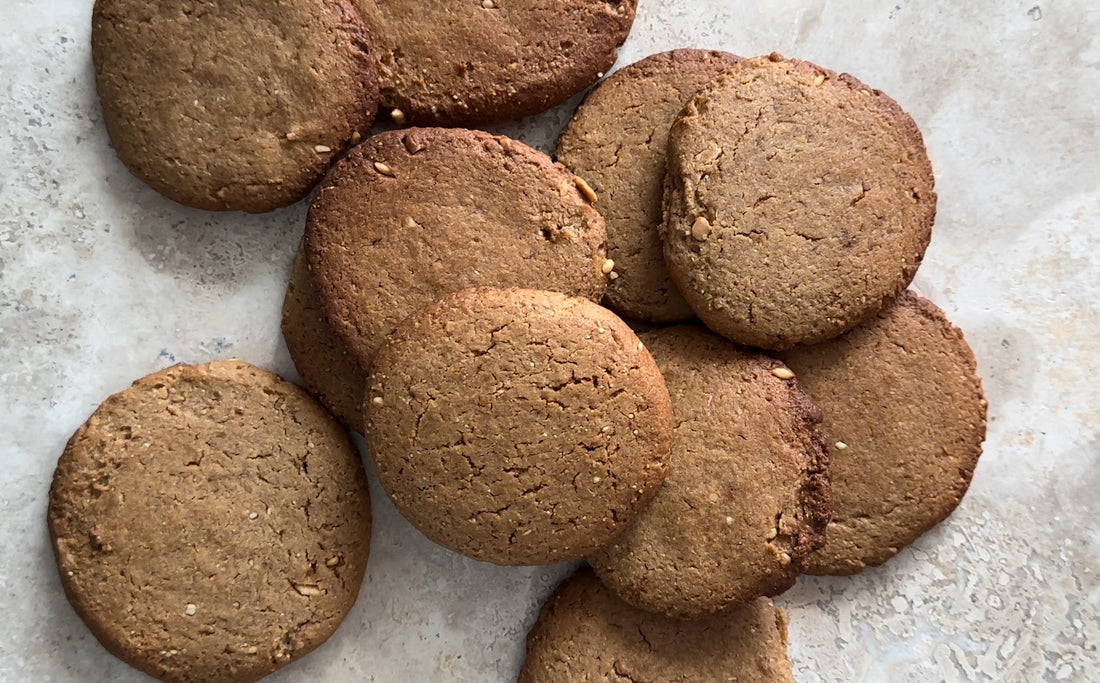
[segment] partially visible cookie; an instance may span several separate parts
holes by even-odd
[[[822,413],[788,376],[790,372],[778,361],[739,348],[700,326],[684,325],[641,335],[661,370],[670,394],[676,425],[668,476],[658,495],[630,529],[588,558],[603,582],[622,599],[639,608],[679,618],[697,618],[758,597],[776,595],[792,586],[808,554],[822,545],[830,509],[827,464],[824,442],[817,428]]]
[[[668,272],[689,304],[708,327],[741,344],[773,349],[820,342],[836,336],[873,315],[908,286],[929,243],[936,205],[931,166],[917,125],[893,100],[844,73],[840,75],[809,63],[774,56],[741,61],[692,98],[670,130],[662,238]]]
[[[446,2],[414,0],[355,0],[377,44],[383,108],[400,110],[400,124],[406,120],[417,125],[475,125],[521,117],[545,111],[592,84],[610,68],[633,23],[636,0],[450,0]]]
[[[519,683],[559,683],[563,681],[659,681],[663,683],[735,682],[742,683],[783,683],[792,681],[785,616],[766,598],[759,598],[729,612],[697,621],[674,620],[633,608],[615,597],[585,568],[563,582],[543,606],[536,622],[527,637],[527,655],[518,678]]]
[[[589,93],[558,140],[557,158],[591,185],[598,197],[597,207],[605,221],[608,233],[608,257],[614,262],[617,278],[610,282],[603,302],[610,308],[625,317],[649,322],[675,323],[695,317],[667,274],[658,229],[663,219],[662,201],[668,131],[686,102],[702,87],[740,59],[730,53],[693,49],[680,49],[653,55],[617,71]]]
[[[432,541],[476,559],[507,565],[545,564],[574,559],[590,553],[624,530],[650,502],[664,478],[672,436],[672,415],[668,394],[656,365],[634,333],[610,311],[586,300],[545,291],[480,288],[450,294],[416,312],[401,324],[378,354],[368,382],[365,435],[379,480],[400,512]]]
[[[933,303],[907,291],[892,305],[862,325],[835,340],[812,347],[794,349],[783,355],[801,384],[824,411],[823,429],[828,440],[835,506],[824,546],[809,558],[808,574],[853,574],[885,562],[955,510],[968,488],[985,440],[986,406],[973,354],[962,335]]]
[[[367,377],[344,345],[335,336],[325,319],[322,307],[313,288],[304,256],[300,247],[294,261],[283,304],[281,329],[292,360],[302,380],[311,393],[347,426],[356,431],[362,431],[362,403]]]
[[[134,175],[171,200],[202,209],[263,212],[295,202],[307,195],[334,159],[369,130],[379,100],[376,67],[363,23],[347,0],[239,0],[228,3],[203,0],[187,3],[141,0],[96,0],[93,10],[91,40],[96,82],[106,128],[120,159]]]
[[[330,636],[355,602],[364,574],[370,535],[370,511],[366,477],[357,453],[336,421],[301,388],[241,361],[229,360],[194,366],[177,365],[136,381],[131,388],[109,397],[72,436],[58,462],[49,496],[48,524],[64,591],[76,611],[107,650],[140,670],[165,681],[254,681],[313,650]]]
[[[603,221],[579,189],[574,176],[544,154],[515,141],[479,131],[435,128],[417,128],[379,134],[365,141],[334,167],[314,199],[308,214],[304,244],[313,282],[330,325],[363,369],[369,370],[374,352],[405,317],[443,294],[474,286],[511,287],[532,286],[599,301],[607,283],[606,233]]]

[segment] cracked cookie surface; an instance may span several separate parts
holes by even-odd
[[[790,683],[792,679],[785,615],[764,597],[722,614],[695,621],[676,620],[633,608],[615,597],[587,568],[566,579],[542,607],[538,619],[527,636],[527,655],[518,678],[518,683],[556,683],[563,681],[622,683],[657,681],[664,683],[728,682],[749,683]]]
[[[781,362],[738,347],[700,326],[687,324],[640,335],[662,372],[671,397],[676,426],[667,479],[651,504],[628,530],[588,558],[603,582],[622,599],[637,607],[679,618],[697,618],[761,596],[776,595],[792,586],[810,552],[822,545],[830,509],[829,482],[824,441],[817,429],[822,413],[796,385]]]
[[[589,204],[571,173],[542,153],[516,141],[478,131],[435,128],[416,128],[379,134],[365,141],[333,168],[309,209],[304,246],[314,286],[331,328],[367,372],[375,351],[404,318],[441,295],[470,287],[524,287],[528,285],[599,301],[606,287],[606,234],[603,219]]]
[[[649,503],[663,480],[672,437],[669,397],[655,363],[633,332],[614,314],[589,301],[544,291],[480,288],[451,294],[416,312],[398,328],[378,354],[367,388],[365,436],[379,479],[400,512],[432,541],[476,559],[507,565],[545,564],[578,558],[595,550],[626,528]]]
[[[73,435],[58,462],[49,496],[48,524],[62,583],[69,601],[99,641],[113,654],[148,674],[167,681],[254,681],[313,650],[331,635],[356,600],[364,574],[369,545],[370,511],[366,478],[361,461],[342,428],[303,389],[241,361],[229,360],[195,366],[177,365],[136,381],[133,386],[107,399]]]
[[[810,556],[806,572],[816,574],[855,574],[870,566],[879,566],[955,510],[967,490],[980,455],[985,434],[987,409],[973,354],[959,330],[952,325],[937,306],[909,291],[869,321],[835,340],[812,347],[793,349],[782,356],[797,374],[800,384],[824,410],[823,430],[828,445],[834,497],[833,517],[827,529],[825,546]]]
[[[742,61],[693,97],[670,130],[662,234],[668,271],[689,305],[709,328],[739,343],[773,350],[820,342],[836,336],[877,312],[908,286],[929,244],[936,205],[932,169],[916,124],[893,100],[850,76],[775,55]]]
[[[212,210],[268,211],[302,199],[347,146],[370,128],[379,99],[376,68],[365,29],[353,7],[344,0],[240,0],[236,2],[141,0],[97,0],[93,11],[91,40],[96,82],[106,128],[120,159],[132,173],[158,192],[185,205]]]
[[[662,199],[668,131],[686,102],[704,85],[740,59],[730,53],[693,49],[680,49],[653,55],[616,71],[589,93],[558,140],[556,153],[559,160],[590,184],[598,197],[596,206],[607,224],[608,253],[618,277],[610,281],[603,303],[624,317],[648,322],[673,323],[689,320],[695,316],[672,282],[665,266],[658,229],[662,221]]]

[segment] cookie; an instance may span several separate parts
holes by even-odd
[[[506,565],[546,564],[574,559],[594,551],[627,527],[650,502],[664,478],[672,435],[672,415],[669,397],[656,365],[633,332],[613,313],[589,301],[537,290],[475,288],[448,295],[411,315],[394,333],[379,352],[368,382],[365,435],[378,478],[400,512],[432,541],[475,559]]]
[[[363,369],[369,371],[374,351],[406,316],[445,293],[476,286],[513,287],[533,286],[598,301],[604,292],[610,267],[606,258],[606,234],[603,220],[585,198],[573,175],[541,153],[513,140],[477,131],[433,128],[387,132],[370,138],[334,167],[310,206],[305,232],[305,248],[314,284],[330,326]]]
[[[135,381],[133,386],[108,398],[72,436],[58,462],[49,495],[48,526],[64,590],[72,606],[108,651],[145,673],[165,681],[254,681],[313,650],[330,636],[355,602],[364,574],[369,545],[370,513],[366,477],[358,455],[340,426],[303,390],[243,361],[229,360],[194,366],[177,365]]]
[[[775,55],[742,61],[709,85],[688,103],[670,131],[662,237],[668,271],[688,303],[708,327],[739,343],[775,350],[820,342],[836,336],[876,313],[908,286],[929,243],[936,205],[932,169],[916,124],[893,100],[850,76]]]
[[[785,615],[762,597],[729,612],[697,621],[674,620],[630,607],[602,586],[590,570],[583,569],[562,583],[542,608],[537,621],[527,636],[527,654],[518,678],[519,683],[557,683],[561,681],[623,681],[775,683],[792,682]]]
[[[633,22],[636,0],[559,0],[550,4],[542,0],[456,0],[426,3],[416,0],[355,0],[377,44],[383,109],[396,109],[394,120],[400,124],[468,126],[521,117],[545,111],[595,82],[614,63],[618,46],[623,43]]]
[[[378,100],[377,69],[363,24],[347,0],[240,0],[228,3],[199,0],[187,3],[141,0],[96,0],[93,10],[91,40],[96,83],[106,128],[119,158],[134,175],[166,197],[189,206],[212,210],[268,211],[301,200],[321,178],[331,162],[370,128]]]
[[[345,347],[335,336],[325,320],[322,307],[313,288],[305,260],[300,247],[294,261],[283,304],[281,330],[292,360],[302,380],[310,392],[343,423],[356,431],[362,431],[362,406],[367,377]]]
[[[676,426],[667,479],[657,496],[632,527],[606,547],[591,555],[588,560],[604,583],[622,599],[636,607],[678,618],[697,618],[761,596],[773,596],[792,586],[808,554],[822,545],[830,508],[825,442],[817,429],[822,413],[789,377],[789,372],[779,361],[739,348],[700,326],[687,324],[640,335],[662,371],[671,397]]]
[[[973,355],[962,335],[933,303],[907,291],[893,305],[838,339],[813,347],[795,349],[783,355],[799,382],[823,410],[833,484],[834,508],[824,546],[809,558],[808,574],[855,574],[870,566],[881,565],[954,511],[969,487],[984,441],[987,409]]]
[[[614,263],[617,277],[610,282],[603,303],[624,317],[655,323],[676,323],[695,317],[669,277],[665,264],[658,229],[663,219],[662,201],[668,131],[682,107],[698,90],[740,59],[726,52],[682,49],[656,54],[618,70],[589,93],[561,135],[555,152],[559,160],[589,183],[598,197],[597,208],[605,219],[608,235],[608,256]]]

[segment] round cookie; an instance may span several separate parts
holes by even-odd
[[[665,264],[658,229],[663,219],[662,200],[668,130],[686,102],[702,87],[740,59],[729,53],[694,49],[680,49],[653,55],[616,71],[588,94],[558,140],[556,157],[591,185],[599,199],[597,206],[606,223],[608,235],[608,256],[614,263],[617,277],[609,283],[603,303],[625,317],[649,322],[672,323],[688,320],[695,316],[670,279]]]
[[[120,159],[133,174],[166,197],[189,206],[212,210],[268,211],[301,200],[321,178],[331,162],[370,128],[378,100],[377,69],[363,25],[348,0],[238,0],[227,4],[201,0],[189,3],[140,0],[96,0],[93,11],[91,39],[96,85],[107,130]]]
[[[741,683],[790,683],[793,679],[787,652],[786,616],[764,597],[722,614],[697,621],[675,620],[633,608],[615,597],[585,568],[561,584],[542,608],[537,621],[527,636],[527,656],[518,677],[519,683],[558,683],[562,681],[659,681],[663,682],[734,681]]]
[[[456,0],[424,2],[420,0],[355,0],[377,44],[383,109],[398,109],[394,119],[400,124],[470,126],[520,117],[545,111],[592,84],[610,68],[633,23],[636,0]]]
[[[313,281],[330,326],[362,368],[369,371],[375,350],[406,316],[445,293],[476,286],[521,287],[534,283],[540,288],[599,301],[607,283],[606,232],[602,218],[588,203],[572,174],[545,155],[518,142],[479,131],[434,128],[391,131],[368,139],[334,167],[311,204],[307,219],[304,244]]]
[[[589,301],[537,290],[474,288],[447,295],[404,320],[377,355],[367,390],[365,435],[378,478],[400,512],[432,541],[476,559],[504,565],[546,564],[574,559],[594,551],[628,526],[649,503],[663,480],[672,437],[672,411],[659,370],[634,333],[611,312]]]
[[[808,559],[808,574],[853,574],[885,562],[955,510],[968,488],[985,440],[986,406],[973,354],[960,333],[934,304],[908,291],[893,305],[840,338],[817,346],[790,350],[784,357],[801,385],[824,410],[823,428],[829,447],[834,507],[824,546]]]
[[[362,406],[367,377],[342,343],[335,336],[325,320],[321,304],[313,288],[304,256],[300,247],[294,261],[282,309],[281,330],[292,360],[302,380],[310,392],[327,408],[346,425],[356,431],[362,431]]]
[[[369,546],[370,514],[367,484],[361,461],[342,428],[303,390],[243,361],[229,360],[194,366],[177,365],[136,381],[131,388],[109,397],[72,436],[58,462],[49,496],[48,525],[63,587],[74,609],[108,651],[142,671],[164,681],[254,681],[313,650],[330,636],[353,605],[363,579]]]
[[[877,312],[908,286],[929,243],[936,205],[932,170],[917,125],[892,99],[849,76],[776,55],[741,61],[689,102],[670,130],[662,238],[668,272],[691,307],[710,328],[739,343],[775,350],[819,342],[836,336]]]
[[[830,508],[826,450],[817,428],[822,413],[788,377],[789,371],[776,360],[741,349],[698,325],[665,328],[641,336],[663,373],[671,397],[676,426],[667,479],[654,500],[630,529],[587,559],[600,577],[617,596],[636,607],[678,618],[697,618],[761,596],[776,595],[792,586],[808,554],[822,545]]]

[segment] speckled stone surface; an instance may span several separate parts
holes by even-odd
[[[621,52],[620,65],[664,49],[694,45],[754,56],[774,50],[852,74],[898,99],[923,129],[937,177],[939,213],[930,250],[914,284],[964,329],[976,354],[990,403],[988,442],[970,493],[952,517],[883,567],[852,578],[804,578],[777,602],[790,616],[791,655],[797,681],[1090,681],[1100,672],[1100,530],[1100,145],[1100,6],[1093,0],[896,0],[874,4],[855,0],[640,0],[635,30]],[[0,539],[0,679],[15,681],[137,681],[145,678],[102,650],[63,599],[48,543],[44,512],[50,475],[66,439],[104,397],[143,375],[172,363],[236,356],[294,377],[277,325],[283,290],[305,217],[302,204],[266,216],[216,215],[177,207],[131,178],[110,150],[94,95],[88,40],[91,0],[5,0],[0,38],[0,429]],[[539,604],[569,567],[507,569],[472,562],[431,545],[402,520],[375,486],[375,533],[368,575],[359,602],[332,640],[270,681],[513,681],[523,656],[523,639]],[[548,151],[577,99],[537,118],[493,128]]]

